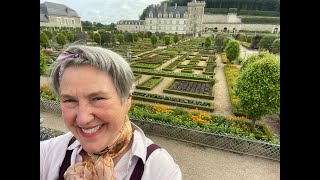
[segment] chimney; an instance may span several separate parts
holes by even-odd
[[[177,7],[177,3],[175,3],[175,10]]]

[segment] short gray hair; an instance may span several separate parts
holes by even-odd
[[[110,75],[118,94],[122,98],[122,102],[125,102],[129,95],[132,95],[134,86],[134,76],[130,66],[125,59],[116,53],[110,50],[100,47],[81,45],[71,45],[63,52],[71,52],[71,54],[75,54],[75,56],[70,56],[58,61],[57,60],[53,63],[51,71],[51,84],[56,94],[60,97],[60,79],[65,69],[70,66],[75,66],[83,64],[87,64],[92,66],[105,72]]]

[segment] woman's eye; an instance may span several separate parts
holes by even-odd
[[[101,97],[97,97],[93,98],[93,100],[103,100],[105,98]]]
[[[75,102],[75,100],[71,99],[67,99],[62,101],[65,103],[71,102]]]

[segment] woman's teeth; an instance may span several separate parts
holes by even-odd
[[[100,125],[93,128],[89,129],[82,129],[83,132],[87,134],[95,133],[96,132],[100,129],[102,125]]]

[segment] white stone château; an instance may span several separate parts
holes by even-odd
[[[192,2],[188,2],[187,6],[177,6],[177,2],[174,6],[167,6],[167,3],[164,3],[164,5],[159,7],[151,7],[149,13],[144,20],[122,20],[118,21],[116,26],[118,30],[126,31],[130,32],[149,31],[153,33],[158,32],[185,34],[193,34],[197,36],[202,33],[214,30],[219,31],[224,30],[228,30],[232,32],[238,32],[239,30],[260,31],[269,31],[273,33],[278,33],[280,30],[280,24],[250,24],[241,22],[241,16],[237,16],[237,13],[219,14],[204,14],[205,1],[199,1],[193,0]]]

